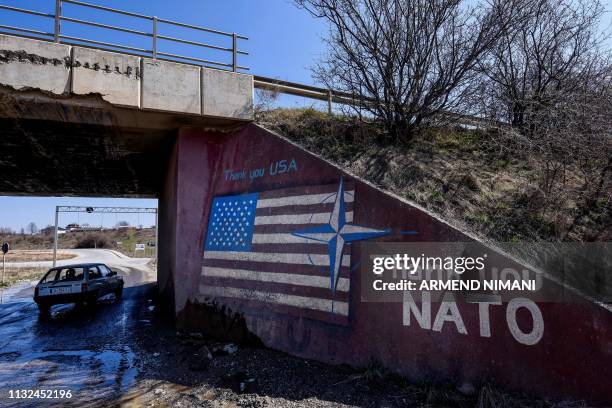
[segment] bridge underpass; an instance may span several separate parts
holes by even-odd
[[[3,176],[0,182],[0,195],[48,195],[134,197],[157,197],[175,135],[172,129],[124,127],[118,125],[116,119],[117,112],[102,103],[101,98],[93,96],[83,97],[82,101],[87,104],[98,103],[97,108],[63,104],[55,99],[39,95],[37,100],[33,92],[28,92],[33,99],[25,99],[16,91],[3,86],[0,90],[1,108],[0,130],[3,138],[0,168]],[[21,109],[26,107],[31,111],[27,117]],[[69,123],[63,120],[65,114],[73,118]]]
[[[66,97],[33,90],[16,90],[9,86],[0,85],[0,129],[3,139],[0,166],[3,176],[0,182],[0,195],[47,195],[133,197],[156,197],[160,194],[166,167],[180,127],[214,128],[222,132],[229,132],[244,123],[227,120],[180,115],[166,112],[140,111],[115,106],[103,100],[100,95],[89,95]]]
[[[258,339],[267,346],[308,358],[363,367],[373,360],[415,381],[481,384],[490,380],[509,389],[558,398],[584,398],[590,401],[608,402],[610,392],[598,376],[609,367],[612,317],[606,305],[578,302],[574,304],[536,303],[523,299],[511,304],[436,302],[364,302],[358,265],[365,251],[364,242],[476,242],[491,258],[520,270],[523,266],[409,202],[386,193],[302,149],[282,137],[249,122],[252,117],[252,76],[198,67],[89,50],[89,65],[109,66],[109,72],[90,70],[78,59],[79,47],[0,36],[0,53],[25,56],[5,59],[0,65],[2,131],[10,142],[0,164],[4,176],[0,189],[3,194],[59,194],[158,197],[160,209],[158,288],[163,302],[174,315],[179,328]],[[141,75],[124,76],[128,66],[139,67]],[[42,64],[42,57],[71,63]],[[323,240],[318,234],[335,234],[335,240]],[[114,80],[127,81],[128,88],[115,86]],[[555,283],[551,283],[553,290],[564,290]],[[579,345],[588,340],[588,350]],[[337,247],[342,230],[342,245]]]

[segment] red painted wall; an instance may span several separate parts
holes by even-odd
[[[469,237],[423,211],[376,189],[287,141],[255,125],[250,125],[235,134],[224,135],[191,130],[181,130],[161,203],[162,231],[171,232],[171,241],[164,251],[160,246],[160,267],[168,272],[161,272],[160,282],[162,294],[171,282],[178,325],[212,332],[218,328],[252,333],[268,346],[297,355],[333,363],[346,363],[360,368],[375,358],[391,369],[414,380],[462,384],[496,383],[509,389],[532,393],[541,397],[585,399],[592,404],[612,405],[612,392],[605,374],[612,368],[612,313],[605,308],[592,304],[539,304],[544,326],[542,338],[534,345],[521,344],[511,333],[506,315],[507,305],[489,307],[491,337],[480,336],[480,318],[478,306],[473,304],[457,304],[467,332],[460,334],[452,322],[445,323],[440,332],[422,328],[412,319],[410,326],[404,325],[404,307],[402,303],[369,303],[361,301],[359,270],[351,270],[347,318],[336,321],[316,313],[302,313],[294,308],[277,309],[258,301],[206,295],[202,290],[211,281],[201,276],[208,221],[213,197],[309,186],[338,185],[341,177],[354,188],[354,223],[379,228],[410,228],[418,231],[417,235],[391,235],[378,239],[382,241],[471,241]],[[250,180],[248,176],[251,169],[266,168],[280,160],[295,161],[297,169],[273,176],[269,175]],[[516,313],[518,324],[525,332],[530,330],[530,319],[523,309]],[[347,250],[353,264],[359,259],[361,244],[355,241]],[[226,170],[238,172],[246,170],[245,179],[228,180]],[[432,303],[432,321],[439,306]]]

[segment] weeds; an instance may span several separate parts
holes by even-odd
[[[577,170],[567,167],[563,186],[546,186],[546,192],[540,184],[541,165],[537,159],[513,145],[513,140],[503,140],[496,130],[463,129],[455,127],[431,127],[412,139],[409,144],[392,142],[377,123],[364,123],[348,116],[333,116],[311,109],[276,109],[259,115],[259,123],[284,135],[317,154],[342,166],[354,174],[410,200],[438,214],[451,223],[484,239],[505,242],[554,241],[563,239],[567,241],[612,240],[610,200],[600,198],[583,207],[586,199],[582,191],[584,176]]]

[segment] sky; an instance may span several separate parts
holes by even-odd
[[[308,13],[295,7],[290,0],[141,0],[129,2],[122,0],[85,0],[88,2],[133,12],[240,34],[249,37],[249,41],[239,40],[239,49],[248,51],[250,55],[240,57],[239,64],[248,66],[253,74],[308,84],[313,84],[310,68],[317,59],[326,52],[321,39],[326,35],[326,26],[323,21],[312,18]],[[119,206],[156,207],[158,200],[63,197],[0,197],[0,227],[9,227],[17,231],[34,221],[39,227],[53,224],[55,205]],[[63,22],[62,34],[150,49],[149,39],[92,27],[81,28],[73,23]],[[151,32],[148,21],[90,10],[66,3],[61,14],[74,18],[89,20]],[[125,220],[134,225],[153,225],[154,219],[149,215],[106,216],[104,220],[99,214],[89,215],[76,215],[62,214],[59,225],[75,222],[112,226],[119,220]],[[31,28],[49,32],[53,30],[53,20],[0,10],[0,24]],[[230,47],[229,38],[198,33],[185,29],[177,29],[164,25],[159,25],[159,34]],[[174,53],[226,62],[230,62],[230,54],[201,51],[190,46],[171,45],[160,40],[160,50]],[[50,13],[54,13],[54,0],[0,0],[1,4]],[[276,104],[286,106],[319,106],[314,101],[283,95]],[[604,5],[607,10],[605,26],[609,26],[612,19],[612,0],[605,0]]]

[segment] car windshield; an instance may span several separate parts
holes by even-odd
[[[81,267],[68,267],[55,269],[50,270],[45,276],[41,282],[42,283],[58,282],[79,281],[83,280],[84,274],[84,269]]]

